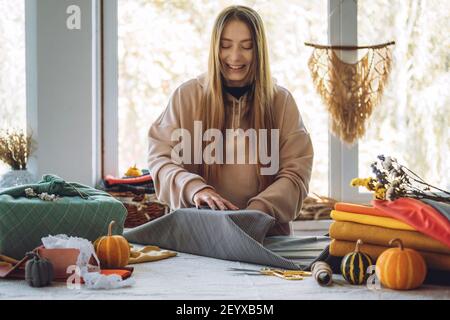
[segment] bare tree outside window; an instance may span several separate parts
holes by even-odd
[[[387,40],[395,40],[396,44],[393,48],[393,69],[381,103],[374,111],[365,136],[359,143],[359,176],[370,176],[370,163],[376,161],[376,156],[380,154],[389,155],[397,158],[399,162],[410,168],[429,183],[447,190],[450,189],[450,94],[449,86],[450,80],[450,38],[448,34],[450,27],[450,1],[425,0],[359,0],[358,5],[358,41],[363,44],[381,43]]]
[[[26,85],[25,62],[25,1],[21,0],[0,0],[0,105],[0,129],[20,129],[24,130],[26,127]],[[0,161],[0,175],[10,168]]]
[[[370,175],[370,163],[381,153],[396,157],[432,184],[446,189],[450,189],[450,116],[450,92],[447,87],[450,82],[450,37],[446,34],[450,27],[450,1],[425,0],[358,0],[358,44],[373,44],[395,39],[393,69],[381,103],[375,110],[369,122],[365,137],[359,141],[359,176]],[[119,0],[119,172],[123,173],[133,163],[146,168],[147,132],[150,125],[165,108],[172,92],[181,83],[206,71],[210,31],[215,17],[224,7],[236,3],[228,0],[180,0],[176,1],[144,0]],[[327,38],[327,1],[276,1],[243,1],[239,3],[255,8],[265,21],[269,42],[272,72],[278,82],[293,93],[307,127],[311,133],[316,154],[310,191],[322,194],[328,194],[328,121],[326,111],[312,85],[307,63],[311,50],[303,45],[304,41],[325,43]],[[0,117],[0,128],[26,129],[25,18],[24,0],[0,0]],[[8,169],[0,162],[0,174]]]

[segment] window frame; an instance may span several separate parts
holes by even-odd
[[[118,176],[119,150],[118,132],[119,128],[118,111],[118,17],[118,9],[117,0],[102,1],[102,22],[103,56],[102,60],[103,68],[103,93],[104,98],[102,107],[103,111],[102,138],[102,168],[103,176],[109,175]]]
[[[339,201],[344,201],[356,203],[369,203],[373,196],[368,192],[360,192],[359,188],[351,187],[350,182],[353,178],[358,177],[359,159],[359,152],[357,140],[351,147],[335,137],[329,130],[329,196]],[[358,45],[357,10],[357,1],[353,0],[328,0],[328,43],[334,45]],[[356,58],[355,52],[344,52],[342,51],[338,53],[350,59]]]
[[[26,97],[26,112],[27,132],[37,132],[37,117],[38,119],[37,108],[38,95],[37,84],[37,56],[36,52],[37,44],[37,20],[36,16],[37,8],[37,1],[25,0],[25,47]],[[33,154],[29,157],[27,167],[30,172],[35,173],[38,171],[38,162],[35,154]]]

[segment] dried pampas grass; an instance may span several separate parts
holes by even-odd
[[[20,130],[0,130],[0,160],[4,162],[12,168],[10,169],[17,170],[26,169],[28,159],[31,154],[34,150],[34,141],[31,134],[28,135],[24,132]]]

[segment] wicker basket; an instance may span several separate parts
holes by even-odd
[[[296,220],[322,220],[327,219],[325,220],[331,219],[330,216],[331,211],[334,209],[334,206],[337,201],[334,199],[327,197],[318,195],[313,192],[313,196],[309,196],[304,199],[303,205]]]
[[[128,213],[125,222],[125,228],[133,228],[160,217],[169,212],[169,207],[162,203],[157,200],[155,194],[135,194],[132,192],[112,192],[107,192],[123,203],[126,208]]]

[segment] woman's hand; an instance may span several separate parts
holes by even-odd
[[[222,197],[211,188],[206,188],[199,191],[194,195],[193,199],[197,209],[202,203],[206,203],[211,209],[215,210],[218,208],[221,210],[225,210],[229,209],[234,210],[239,210],[239,208],[227,200]]]

